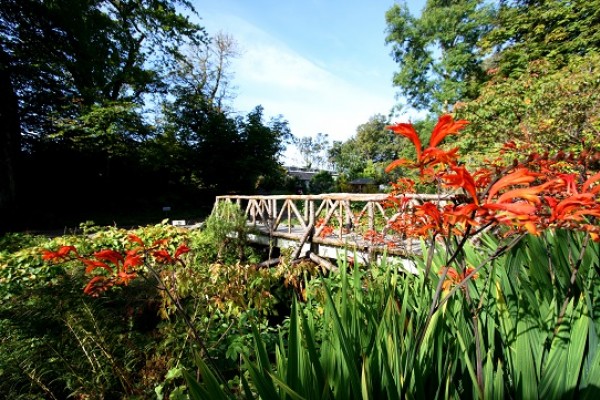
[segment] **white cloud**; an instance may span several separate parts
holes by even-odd
[[[282,115],[289,123],[293,134],[297,136],[313,136],[320,132],[328,134],[332,140],[346,140],[355,133],[357,126],[365,122],[375,113],[387,113],[394,104],[394,91],[391,85],[385,90],[374,93],[365,82],[373,76],[365,76],[363,81],[353,83],[347,81],[291,49],[284,43],[255,26],[242,19],[231,15],[223,16],[214,15],[206,19],[218,28],[213,30],[208,26],[210,32],[221,30],[232,35],[240,45],[242,55],[231,65],[235,76],[234,83],[238,90],[238,95],[234,103],[234,108],[242,112],[247,112],[259,104],[263,106],[267,116]]]

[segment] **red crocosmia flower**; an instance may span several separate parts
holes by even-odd
[[[84,293],[90,295],[94,297],[98,297],[101,293],[107,290],[114,285],[113,281],[102,275],[99,275],[92,278],[89,282],[84,289]]]
[[[106,270],[109,274],[113,274],[113,269],[103,262],[95,260],[83,259],[82,258],[82,262],[86,265],[85,273],[90,273],[98,268]]]
[[[530,171],[526,168],[519,168],[513,172],[499,179],[490,189],[488,193],[488,198],[487,202],[490,203],[492,198],[501,190],[509,186],[515,185],[526,184],[533,182],[539,174],[534,173]]]
[[[500,149],[501,153],[507,152],[505,151],[516,150],[517,148],[517,146],[515,142],[513,141],[509,141],[505,143],[504,143],[501,150]]]
[[[540,204],[541,202],[540,198],[538,194],[544,191],[552,183],[547,181],[547,183],[540,185],[532,187],[521,188],[510,190],[504,193],[498,198],[497,203],[506,203],[511,202],[515,199],[523,199],[535,204]]]
[[[430,202],[426,202],[421,205],[415,206],[415,215],[420,216],[425,216],[434,221],[441,224],[442,220],[442,214],[436,204]]]
[[[500,203],[484,204],[481,208],[485,210],[491,210],[496,212],[494,218],[498,223],[506,225],[519,227],[526,229],[530,234],[539,235],[536,225],[539,221],[539,217],[536,215],[537,207],[528,202],[522,201],[521,202],[509,203]]]
[[[134,272],[127,272],[125,270],[121,271],[117,274],[116,284],[123,284],[127,286],[129,282],[137,277],[137,274]]]
[[[367,241],[371,242],[373,244],[384,244],[385,242],[385,238],[383,234],[371,229],[368,229],[363,236],[363,238]]]
[[[441,149],[431,147],[423,151],[421,163],[423,164],[432,165],[440,164],[451,165],[455,165],[458,157],[458,147],[452,149],[448,151],[445,151]]]
[[[600,184],[593,186],[592,185],[597,182],[600,181],[600,172],[593,175],[584,182],[582,186],[582,191],[591,193],[596,194],[600,193]]]
[[[75,256],[77,256],[77,249],[73,246],[62,246],[56,251],[42,250],[42,259],[46,261],[61,261],[67,258],[70,253],[74,253]]]
[[[397,182],[392,183],[393,192],[402,194],[409,193],[414,193],[415,191],[415,183],[412,179],[408,178],[398,178]],[[404,200],[410,200],[406,198],[405,198]]]
[[[453,117],[448,114],[444,115],[440,116],[438,122],[435,127],[432,133],[429,146],[432,147],[436,147],[446,136],[458,133],[462,129],[469,123],[465,120],[454,121]]]
[[[396,134],[402,135],[410,140],[414,144],[417,155],[417,159],[420,159],[422,151],[422,145],[417,133],[412,125],[407,123],[399,123],[394,125],[385,127],[385,129],[392,130]]]
[[[175,259],[179,259],[180,256],[190,251],[190,248],[184,243],[185,244],[181,244],[176,250],[174,257]]]
[[[174,260],[166,250],[157,250],[152,253],[154,257],[155,257],[157,262],[166,264],[175,262],[174,261]]]
[[[492,177],[493,173],[491,170],[485,168],[481,168],[477,170],[476,170],[472,175],[477,187],[480,188],[484,188],[488,186],[491,182]]]
[[[393,161],[385,168],[385,172],[388,173],[392,171],[394,169],[401,166],[411,166],[414,164],[413,163],[406,159],[402,158],[403,159],[398,159]]]
[[[514,216],[523,215],[532,215],[537,211],[537,207],[527,202],[520,201],[522,202],[508,203],[488,203],[481,206],[484,209],[496,211],[502,211],[510,213]]]
[[[600,242],[600,226],[596,225],[588,224],[584,224],[582,227],[584,231],[588,232],[591,238],[594,242]]]
[[[480,224],[475,220],[473,218],[473,214],[477,211],[479,207],[473,203],[469,203],[450,208],[444,210],[443,217],[446,223],[451,225],[455,225],[460,224],[465,226],[468,225],[477,226]]]
[[[462,283],[468,275],[472,273],[475,269],[470,267],[465,269],[464,273],[458,273],[454,268],[450,267],[444,267],[448,269],[446,274],[446,278],[442,286],[442,290],[449,290],[453,286]],[[475,279],[479,276],[475,274],[470,278]],[[439,274],[442,275],[445,268],[442,268]]]
[[[415,210],[414,212],[415,216],[422,218],[422,226],[416,230],[417,234],[422,235],[427,235],[431,229],[438,233],[444,233],[444,222],[443,215],[437,205],[431,202],[427,202],[421,205],[415,206]]]
[[[545,198],[551,207],[551,213],[550,222],[559,221],[565,221],[569,220],[580,221],[583,219],[583,215],[598,216],[597,204],[592,193],[581,193],[569,197],[559,202]]]
[[[104,261],[108,261],[112,263],[116,266],[123,262],[124,259],[122,255],[118,252],[113,250],[107,249],[108,250],[103,250],[93,253],[94,257],[100,260]]]
[[[129,234],[128,237],[128,239],[132,242],[136,243],[143,247],[144,247],[144,243],[143,242],[137,235],[133,234]]]
[[[445,174],[441,176],[445,186],[455,188],[461,188],[465,190],[471,197],[475,204],[480,204],[477,195],[477,187],[475,181],[473,177],[464,167],[460,166],[450,166],[454,174]]]
[[[552,181],[554,186],[558,189],[566,189],[566,195],[578,194],[577,185],[577,174],[558,174],[558,179]]]
[[[127,254],[123,263],[123,269],[124,271],[128,271],[129,269],[133,269],[143,264],[143,261],[141,255],[137,254]]]

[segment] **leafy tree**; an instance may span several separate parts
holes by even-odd
[[[219,32],[208,40],[201,43],[189,44],[183,52],[185,57],[179,60],[171,74],[175,93],[190,90],[202,95],[206,102],[217,109],[227,109],[227,101],[233,97],[231,62],[239,55],[238,44],[231,35]]]
[[[284,172],[279,162],[279,157],[285,149],[285,144],[291,141],[292,136],[288,126],[288,122],[280,116],[265,122],[263,115],[264,110],[262,106],[258,106],[247,115],[245,121],[240,124],[240,134],[242,142],[242,157],[240,157],[240,168],[238,172],[243,178],[245,182],[241,185],[241,189],[257,190],[259,183],[262,189],[269,189],[282,180]]]
[[[4,94],[3,106],[0,109],[0,148],[0,221],[5,222],[0,224],[0,233],[9,228],[17,206],[16,171],[19,161],[20,149],[21,145],[20,128],[20,123],[19,116],[17,112],[18,106],[18,101],[10,80],[10,74],[8,70],[8,56],[0,46],[0,93]]]
[[[203,30],[179,12],[178,6],[192,10],[190,2],[177,0],[8,0],[0,3],[0,56],[2,80],[0,98],[17,100],[4,109],[2,119],[10,122],[11,129],[3,133],[3,140],[22,144],[13,145],[8,160],[23,159],[22,163],[3,164],[2,198],[13,198],[15,193],[7,195],[15,187],[25,190],[20,199],[33,198],[47,180],[46,173],[55,178],[63,174],[62,168],[66,169],[73,182],[89,179],[91,188],[108,184],[107,176],[118,177],[131,170],[130,163],[136,160],[137,145],[149,128],[142,112],[148,96],[163,91],[165,74],[180,56],[180,49],[184,43],[200,43],[206,39]],[[98,180],[97,165],[106,166],[111,163],[113,173]],[[101,191],[96,190],[93,196],[80,190],[80,194],[100,201]],[[16,177],[28,185],[13,186]],[[119,164],[125,171],[114,170]]]
[[[599,127],[597,117],[600,100],[597,95],[599,78],[597,72],[600,60],[597,54],[600,42],[598,27],[600,20],[597,12],[598,2],[570,2],[558,0],[544,1],[517,0],[501,2],[494,28],[479,41],[482,49],[491,55],[486,62],[491,80],[481,90],[479,96],[456,110],[459,116],[472,122],[464,137],[460,139],[460,146],[469,153],[472,162],[479,162],[483,157],[483,153],[498,151],[501,144],[508,141],[514,141],[520,146],[528,146],[540,152],[576,151],[587,150],[598,151],[597,139]]]
[[[386,13],[387,33],[386,42],[392,45],[392,56],[401,69],[394,75],[394,85],[399,87],[402,95],[406,96],[410,106],[419,109],[429,109],[436,112],[447,109],[457,101],[473,98],[477,95],[480,84],[485,78],[481,57],[478,53],[478,42],[490,29],[494,9],[481,0],[428,0],[419,18],[411,15],[405,2],[393,5]]]
[[[573,57],[565,67],[558,68],[548,59],[531,62],[523,73],[514,78],[495,77],[482,91],[480,97],[457,110],[457,114],[471,122],[459,144],[476,160],[483,153],[489,153],[493,149],[499,150],[499,146],[509,140],[532,146],[539,152],[581,151],[583,146],[589,150],[590,146],[600,150],[597,140],[600,129],[598,117],[600,110],[600,73],[597,68],[600,63],[600,56],[595,53],[581,57]]]
[[[320,171],[312,177],[309,184],[311,193],[316,194],[329,193],[335,190],[335,181],[332,175],[329,171]]]
[[[308,169],[321,168],[326,165],[328,150],[330,147],[328,134],[318,133],[315,137],[307,136],[306,137],[294,138],[293,142],[299,152],[303,162],[303,166]]]
[[[202,94],[190,92],[179,98],[170,106],[166,115],[168,122],[167,130],[160,140],[165,145],[162,150],[175,157],[181,157],[181,163],[175,163],[184,167],[174,171],[173,176],[179,176],[189,184],[199,188],[222,193],[234,191],[255,191],[259,183],[269,188],[282,178],[278,157],[284,148],[284,144],[291,135],[286,121],[281,118],[275,118],[268,122],[264,121],[263,108],[258,106],[244,118],[230,116],[223,111],[212,106]]]
[[[371,117],[368,121],[357,128],[356,135],[344,143],[336,142],[329,153],[331,161],[336,167],[337,171],[347,176],[350,180],[361,177],[372,178],[379,183],[387,183],[391,177],[383,175],[384,167],[405,152],[412,152],[411,148],[397,136],[385,129],[389,122],[385,116],[378,114]]]
[[[545,59],[558,67],[566,66],[571,55],[580,56],[590,52],[597,51],[600,47],[600,16],[597,11],[600,6],[600,1],[530,0],[501,1],[498,16],[493,29],[482,39],[481,44],[484,49],[495,54],[492,64],[496,66],[501,74],[516,76],[526,71],[530,61]]]
[[[355,177],[360,175],[364,168],[366,161],[357,150],[356,142],[356,138],[352,137],[345,142],[338,141],[334,141],[332,147],[329,151],[329,159],[336,171],[349,177]]]

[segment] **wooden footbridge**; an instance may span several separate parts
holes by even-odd
[[[293,195],[253,196],[239,195],[217,196],[216,202],[236,202],[244,212],[248,220],[248,224],[255,228],[249,240],[253,242],[283,248],[295,247],[293,259],[308,256],[312,258],[337,258],[342,253],[352,257],[356,256],[361,258],[360,263],[375,263],[384,253],[402,263],[405,269],[415,269],[406,256],[421,253],[421,242],[389,229],[390,225],[404,214],[411,213],[414,206],[426,202],[435,202],[440,207],[454,199],[452,195],[406,194],[392,198],[387,194],[362,194],[332,193],[316,195]],[[384,206],[392,200],[403,206],[399,209]]]

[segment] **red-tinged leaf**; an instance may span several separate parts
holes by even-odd
[[[157,240],[153,243],[153,247],[157,247],[166,246],[168,243],[168,239],[164,238],[166,239],[161,239]]]
[[[409,160],[402,158],[404,159],[398,159],[393,161],[385,168],[385,172],[388,173],[392,171],[394,169],[401,166],[412,165],[412,164]]]
[[[95,260],[83,259],[82,260],[82,261],[86,267],[85,272],[86,274],[90,273],[98,268],[103,269],[107,271],[111,274],[113,273],[113,269],[106,264],[100,261]]]
[[[600,192],[600,184],[597,185],[592,187],[596,182],[600,181],[600,172],[593,175],[584,182],[582,186],[582,191],[591,193],[596,194]]]
[[[438,122],[435,127],[432,133],[429,146],[432,147],[436,147],[446,136],[458,133],[462,129],[468,124],[468,121],[462,120],[454,121],[453,117],[448,114],[440,116]]]
[[[385,127],[386,129],[391,130],[396,134],[402,135],[407,138],[412,142],[415,147],[417,155],[417,159],[421,158],[422,149],[422,145],[417,133],[412,125],[407,123],[399,123],[394,125]]]
[[[185,244],[181,244],[176,250],[174,257],[175,259],[179,259],[180,256],[190,251],[190,248]]]
[[[139,245],[142,247],[144,247],[144,243],[143,242],[137,235],[133,234],[129,234],[128,237],[129,241],[130,241]]]
[[[490,189],[488,196],[488,202],[491,202],[491,199],[501,190],[509,186],[516,185],[527,184],[533,182],[536,178],[539,175],[530,171],[526,168],[519,168],[513,172],[499,179]]]
[[[94,257],[100,260],[104,261],[108,261],[112,263],[116,266],[118,266],[124,259],[122,255],[118,252],[113,250],[107,249],[106,250],[102,250],[94,253]]]
[[[175,261],[174,260],[166,250],[157,250],[152,253],[155,258],[157,262],[165,264],[173,263]]]

